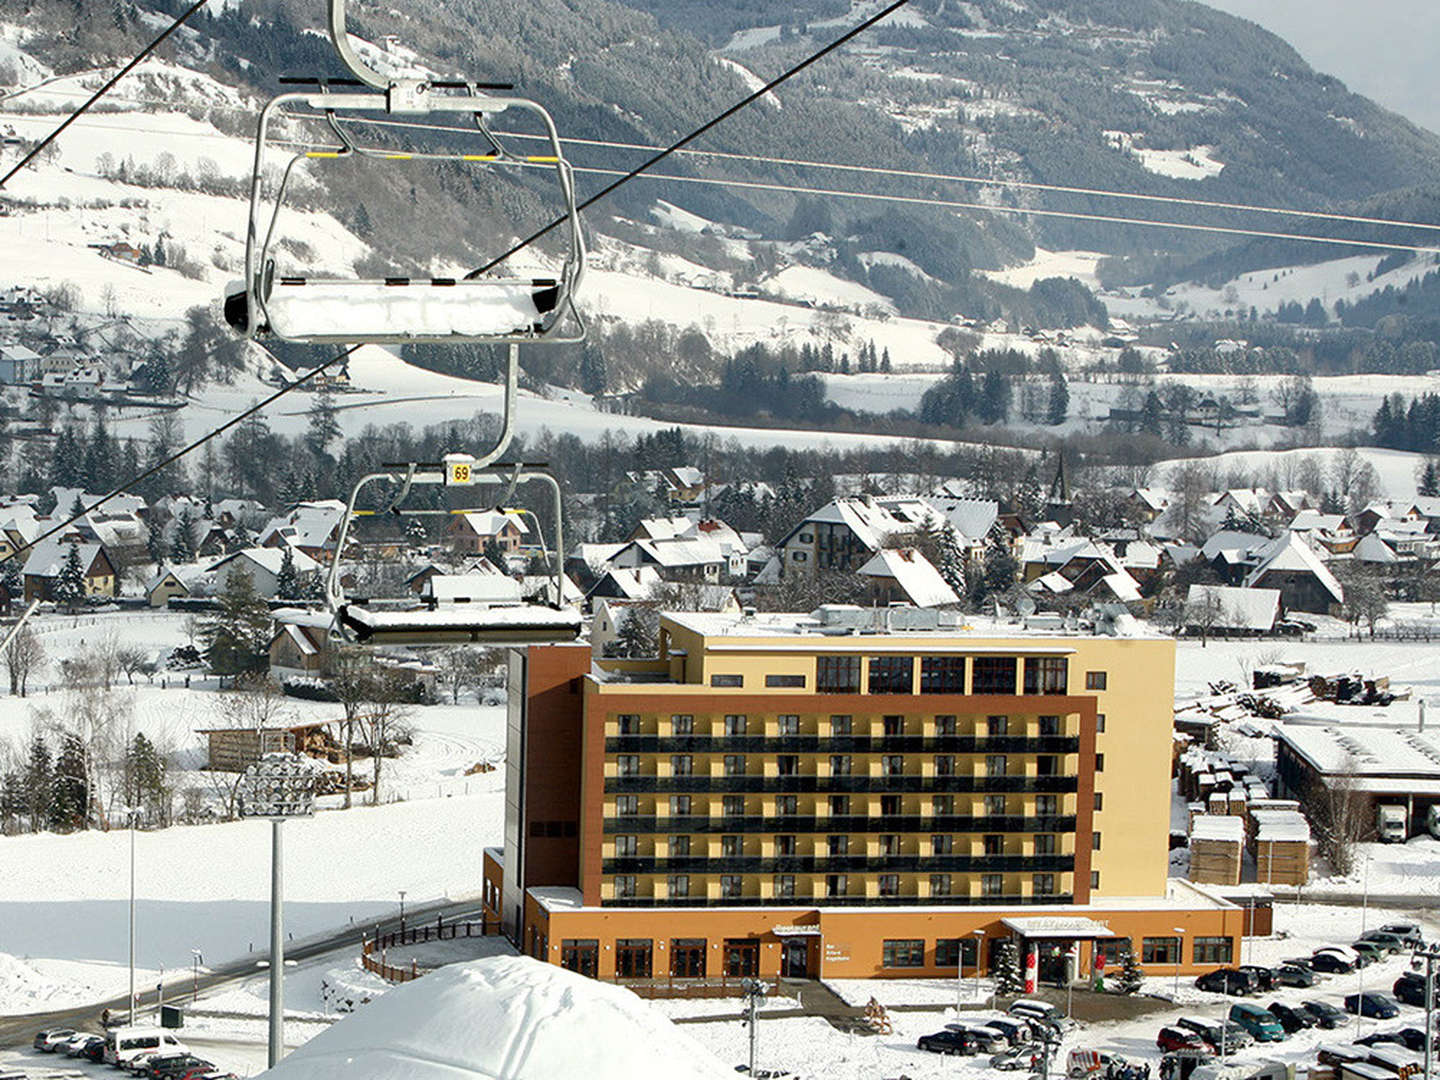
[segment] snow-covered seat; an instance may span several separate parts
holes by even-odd
[[[401,278],[349,280],[284,277],[276,278],[263,301],[261,317],[252,328],[248,296],[242,282],[228,288],[224,309],[226,322],[240,332],[298,342],[325,343],[510,340],[516,337],[541,336],[558,314],[560,284],[554,279],[491,279]]]
[[[579,612],[573,609],[558,609],[536,604],[493,605],[463,604],[404,610],[374,609],[347,603],[338,610],[339,621],[360,642],[375,645],[461,643],[508,645],[546,644],[570,642],[579,638],[582,622]]]

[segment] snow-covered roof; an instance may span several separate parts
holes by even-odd
[[[251,547],[229,554],[218,561],[210,568],[217,571],[227,564],[239,559],[244,559],[264,569],[274,576],[279,574],[284,561],[284,550],[280,548],[262,547]],[[292,549],[295,573],[308,573],[319,568],[319,563],[297,547]]]
[[[455,517],[465,522],[477,536],[495,536],[501,534],[508,525],[512,525],[521,535],[528,534],[529,529],[522,515],[494,509],[483,509],[458,512]]]
[[[1267,573],[1278,571],[1293,572],[1307,572],[1313,575],[1333,598],[1336,603],[1344,603],[1344,588],[1300,534],[1287,532],[1258,553],[1259,563],[1246,579],[1246,586],[1254,586],[1262,581]]]
[[[577,559],[583,562],[593,571],[597,571],[628,545],[627,543],[578,543],[571,549],[570,558]]]
[[[718,543],[703,537],[686,536],[656,540],[640,539],[632,542],[634,546],[645,553],[652,560],[662,566],[675,568],[722,563],[726,561],[726,554]]]
[[[678,466],[668,470],[681,485],[689,487],[699,486],[704,480],[704,473],[699,469],[692,466]]]
[[[1161,488],[1143,487],[1138,487],[1133,490],[1131,498],[1141,503],[1156,512],[1163,510],[1168,506],[1171,496],[1169,491]]]
[[[1112,593],[1116,600],[1126,603],[1133,603],[1138,602],[1143,598],[1138,584],[1130,574],[1122,569],[1104,576],[1101,580],[1102,584]]]
[[[338,500],[320,500],[299,503],[287,513],[271,519],[261,532],[259,539],[261,544],[266,544],[277,533],[297,546],[318,549],[326,546],[345,512],[346,505]]]
[[[636,530],[643,538],[654,539],[666,539],[681,536],[691,532],[695,524],[690,518],[683,516],[641,519]]]
[[[68,551],[72,543],[57,539],[48,539],[31,547],[23,569],[23,574],[28,577],[50,578],[58,576],[68,557]],[[82,571],[87,573],[102,550],[102,546],[97,543],[75,543]]]
[[[999,513],[998,503],[988,500],[964,499],[933,499],[927,500],[944,518],[961,538],[973,541],[983,540],[991,532]]]
[[[1392,564],[1399,561],[1395,552],[1378,533],[1373,532],[1361,538],[1355,547],[1352,554],[1356,561],[1379,564]]]
[[[959,598],[932,564],[918,551],[912,548],[880,550],[856,571],[862,576],[885,579],[892,579],[914,606],[927,608],[958,604]]]
[[[1203,610],[1205,605],[1213,603],[1219,615],[1211,624],[1224,629],[1240,629],[1267,632],[1272,629],[1278,616],[1281,594],[1278,589],[1244,588],[1217,585],[1198,584],[1190,586],[1186,601],[1187,621],[1212,621],[1197,619],[1197,613]]]
[[[169,563],[162,563],[155,574],[147,582],[144,588],[145,594],[150,594],[166,580],[172,580],[180,585],[188,593],[188,585]]]
[[[1057,595],[1063,594],[1073,590],[1073,583],[1057,570],[1037,578],[1026,586],[1028,591],[1038,593],[1042,592]]]
[[[1311,837],[1309,824],[1303,814],[1296,810],[1262,809],[1251,809],[1250,815],[1256,825],[1255,840],[1260,841],[1289,842],[1308,842]]]
[[[421,593],[422,597],[441,603],[495,603],[518,602],[521,598],[520,584],[512,578],[500,573],[469,573],[456,575],[434,574],[427,579]]]
[[[1289,525],[1291,531],[1319,531],[1334,532],[1340,529],[1345,523],[1344,514],[1327,514],[1314,509],[1302,509],[1294,516]]]
[[[1238,816],[1232,815],[1207,814],[1196,816],[1191,823],[1190,836],[1191,840],[1221,841],[1242,843],[1244,839],[1244,819]]]
[[[1440,794],[1440,738],[1432,731],[1421,732],[1353,725],[1343,728],[1281,723],[1273,726],[1273,736],[1324,776],[1352,775],[1357,789],[1378,793],[1397,792]]]
[[[1231,530],[1222,530],[1210,536],[1201,547],[1200,554],[1207,561],[1213,561],[1218,557],[1228,555],[1242,562],[1251,553],[1270,543],[1270,538],[1263,535]]]
[[[596,586],[597,591],[604,581],[610,581],[620,593],[622,598],[630,600],[642,600],[650,598],[654,588],[662,583],[662,579],[655,567],[649,565],[636,567],[610,567]]]
[[[812,513],[785,538],[785,543],[808,523],[824,523],[845,525],[854,533],[858,542],[872,551],[880,548],[887,537],[896,532],[908,531],[913,526],[896,518],[890,511],[874,500],[862,498],[841,498],[833,500]]]
[[[1159,546],[1143,540],[1133,540],[1128,542],[1123,555],[1118,556],[1123,567],[1128,570],[1143,570],[1158,569],[1162,552]]]
[[[735,1073],[671,1020],[633,992],[525,956],[501,956],[442,967],[417,980],[395,987],[293,1051],[264,1075],[271,1080],[402,1080],[553,1080],[583,1076],[588,1080],[635,1080],[663,1076],[670,1080],[721,1080]]]

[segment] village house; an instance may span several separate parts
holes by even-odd
[[[333,556],[338,540],[341,523],[346,512],[346,505],[338,500],[321,500],[298,503],[285,514],[271,519],[260,533],[258,544],[263,547],[277,548],[289,545],[318,562],[329,562]]]
[[[84,596],[89,597],[114,597],[118,595],[118,577],[114,566],[101,543],[66,542],[60,539],[47,539],[30,548],[23,570],[24,594],[26,603],[36,600],[49,601],[56,599],[55,588],[72,546],[78,551],[84,584]]]
[[[256,547],[235,552],[214,564],[210,569],[214,594],[221,595],[229,588],[231,575],[241,569],[251,577],[256,595],[269,599],[277,598],[279,579],[284,559],[284,551],[278,548]],[[297,577],[319,571],[321,565],[302,550],[292,548],[294,568]],[[298,599],[295,597],[279,597],[279,599]]]
[[[147,583],[144,591],[149,606],[153,608],[167,607],[171,599],[190,595],[189,587],[169,564],[163,564],[157,573]]]
[[[925,556],[913,547],[880,550],[856,572],[869,583],[871,603],[880,606],[903,603],[919,608],[939,608],[959,605],[959,597]]]
[[[454,513],[443,530],[445,543],[457,554],[482,554],[492,542],[506,555],[517,553],[530,530],[521,515],[500,510],[479,509]]]

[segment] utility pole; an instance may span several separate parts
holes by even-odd
[[[741,984],[747,1000],[747,1021],[749,1028],[749,1059],[747,1076],[753,1078],[756,1073],[758,1038],[758,1011],[767,994],[765,982],[757,978],[748,978]]]
[[[135,834],[136,830],[135,809],[129,808],[130,837],[129,884],[129,963],[128,1024],[134,1027],[136,1018],[135,958],[136,938],[135,890],[136,874],[135,851]]]
[[[1429,1080],[1432,1076],[1434,1033],[1433,1013],[1435,1004],[1434,983],[1434,962],[1440,954],[1435,945],[1431,945],[1424,951],[1425,967],[1425,993],[1424,997],[1425,1009],[1425,1054],[1424,1076]]]

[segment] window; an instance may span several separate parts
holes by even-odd
[[[640,756],[632,754],[617,755],[617,774],[623,777],[640,775]]]
[[[694,729],[694,719],[693,715],[675,715],[671,717],[673,734],[677,736],[688,736],[693,735]]]
[[[1032,875],[1032,894],[1039,896],[1055,895],[1056,891],[1055,875],[1051,873],[1037,873]]]
[[[992,754],[986,756],[986,775],[990,777],[1002,777],[1007,775],[1008,769],[1008,757],[1003,754]]]
[[[1142,939],[1142,948],[1141,961],[1145,964],[1175,965],[1181,963],[1180,950],[1180,939],[1172,936],[1164,937],[1146,937]]]
[[[598,939],[562,939],[561,958],[561,967],[594,978],[598,970]]]
[[[746,755],[730,754],[724,756],[724,775],[729,776],[743,776],[746,771]]]
[[[886,873],[878,875],[879,896],[888,898],[900,896],[899,874]]]
[[[689,776],[693,774],[693,756],[688,754],[671,755],[670,762],[672,775],[679,776]]]
[[[904,735],[904,717],[900,715],[887,715],[882,718],[882,729],[884,737],[895,737]]]
[[[830,835],[827,839],[828,854],[833,856],[846,854],[849,850],[849,843],[850,839],[849,835]]]
[[[1004,877],[1000,874],[981,874],[981,892],[983,896],[992,897],[1004,895]]]
[[[881,761],[882,767],[882,776],[900,776],[904,774],[904,767],[905,759],[903,755],[882,755]]]
[[[744,816],[746,812],[745,799],[743,795],[724,795],[722,799],[722,814],[727,817],[735,817]]]
[[[983,853],[988,856],[998,856],[1004,854],[1004,839],[1003,835],[993,834],[987,834],[982,837]]]
[[[807,561],[807,553],[800,551],[796,551],[792,553],[792,561],[799,563]]]
[[[851,810],[851,805],[850,796],[846,795],[830,795],[828,801],[829,811],[832,816],[846,816],[850,814]]]
[[[1115,969],[1122,963],[1124,955],[1133,948],[1131,940],[1127,938],[1098,939],[1094,944],[1098,956],[1103,956],[1106,968]]]
[[[675,835],[670,837],[668,845],[669,857],[688,857],[691,853],[691,837],[687,835]]]
[[[1051,777],[1060,775],[1060,757],[1053,755],[1042,755],[1036,758],[1037,776]]]
[[[1095,771],[1098,772],[1103,771],[1104,767],[1104,755],[1098,752],[1095,756]]]
[[[984,811],[986,815],[998,816],[1005,815],[1007,809],[1006,796],[997,794],[986,794],[984,798]]]
[[[670,814],[673,816],[685,816],[691,814],[692,802],[692,797],[688,795],[677,795],[670,797],[669,802]]]
[[[1096,727],[1097,733],[1104,733],[1106,729],[1106,718],[1105,714],[1097,714],[1096,721]]]
[[[868,688],[869,694],[909,694],[913,692],[913,657],[905,656],[881,656],[870,658]]]
[[[830,727],[832,736],[847,736],[852,733],[853,719],[851,715],[832,715],[830,718]]]
[[[848,894],[848,874],[827,874],[826,879],[826,897],[843,897]]]
[[[1097,791],[1094,796],[1093,810],[1098,811],[1103,810],[1103,793]]]
[[[619,899],[629,899],[636,897],[636,877],[632,875],[616,875],[614,879],[614,896]]]
[[[1092,850],[1097,851],[1101,850],[1101,832],[1094,832],[1092,835]]]
[[[721,853],[722,857],[739,857],[742,853],[742,838],[737,835],[725,835],[721,837]]]
[[[743,876],[727,874],[720,877],[720,894],[722,898],[732,899],[743,897]]]
[[[880,834],[879,839],[880,854],[884,856],[892,856],[900,854],[900,837],[896,834]]]
[[[952,755],[936,755],[934,758],[934,771],[936,776],[951,776],[955,775],[955,757]]]
[[[1035,801],[1035,812],[1037,816],[1054,816],[1058,814],[1059,806],[1058,796],[1052,795],[1037,795]]]
[[[791,874],[780,874],[774,876],[774,897],[782,899],[792,899],[795,895],[795,876]]]
[[[935,717],[935,733],[937,737],[944,738],[954,737],[957,732],[956,717],[952,715],[940,715]]]
[[[795,736],[800,734],[799,725],[799,715],[779,715],[777,718],[777,726],[778,734],[782,736]]]
[[[1058,837],[1054,834],[1037,834],[1034,838],[1034,854],[1038,856],[1056,855],[1058,849]]]
[[[1102,691],[1107,689],[1107,673],[1104,671],[1087,671],[1085,678],[1085,686],[1086,690],[1091,690]]]
[[[817,673],[816,690],[822,693],[841,693],[854,694],[860,691],[860,656],[819,656],[817,660]]]
[[[640,719],[638,715],[622,714],[618,718],[619,735],[638,735],[640,732]]]
[[[1052,737],[1061,735],[1061,718],[1057,716],[1039,716],[1038,721],[1038,732],[1041,737]]]
[[[616,954],[616,975],[622,978],[650,978],[652,974],[652,939],[618,939],[615,944]]]
[[[976,657],[973,662],[972,694],[991,694],[1014,695],[1016,687],[1016,673],[1017,663],[1015,657]]]
[[[639,801],[638,796],[632,795],[619,795],[616,799],[617,816],[631,816],[638,815],[639,811]]]
[[[1055,694],[1065,694],[1068,689],[1068,660],[1064,657],[1031,657],[1026,659],[1024,675],[1024,693],[1028,695]]]
[[[743,676],[739,674],[712,674],[710,678],[710,685],[714,688],[739,688],[743,687]]]
[[[932,796],[932,814],[939,816],[946,816],[954,814],[954,795],[938,795]]]
[[[949,834],[937,834],[931,836],[932,850],[933,854],[940,855],[947,855],[953,853],[953,836]]]
[[[924,966],[924,939],[886,939],[883,944],[883,953],[882,966],[889,968],[914,968]]]
[[[988,737],[1000,737],[1008,734],[1009,726],[1007,716],[988,716],[986,722],[986,729]]]
[[[884,816],[894,816],[902,813],[902,800],[900,795],[881,795],[881,814]]]
[[[615,840],[615,857],[634,857],[637,853],[637,838],[633,835],[616,835]]]
[[[685,874],[669,875],[667,882],[667,890],[670,898],[687,898],[690,893],[690,876]]]
[[[797,852],[797,836],[787,834],[774,836],[775,854],[779,856],[794,856]]]
[[[1233,958],[1233,939],[1226,937],[1210,937],[1198,936],[1193,939],[1193,964],[1229,964]]]
[[[682,978],[703,978],[706,973],[706,965],[707,943],[706,939],[673,939],[671,943],[670,972],[672,976]]]
[[[929,875],[930,895],[934,897],[943,897],[952,895],[952,876],[947,873],[938,873]]]
[[[782,776],[794,776],[799,774],[798,760],[798,755],[778,755],[776,759],[777,771],[777,775]]]
[[[847,776],[852,774],[852,759],[850,755],[830,755],[830,771],[832,776]]]
[[[965,938],[938,939],[936,942],[935,961],[936,966],[945,967],[956,967],[962,964],[967,967],[977,966],[978,956],[978,942],[974,936]]]
[[[965,689],[965,658],[956,656],[926,656],[921,658],[921,694],[963,694]]]
[[[724,716],[724,735],[729,736],[740,736],[746,734],[747,724],[747,717],[743,715],[732,715]]]
[[[799,534],[799,541],[802,543],[808,544],[813,542],[813,534],[804,532]]]
[[[798,813],[798,800],[797,796],[791,795],[781,795],[776,797],[776,806],[777,814],[784,816],[790,816]]]
[[[1091,878],[1090,883],[1092,889],[1098,889],[1100,886],[1100,873],[1097,869],[1091,872]]]

